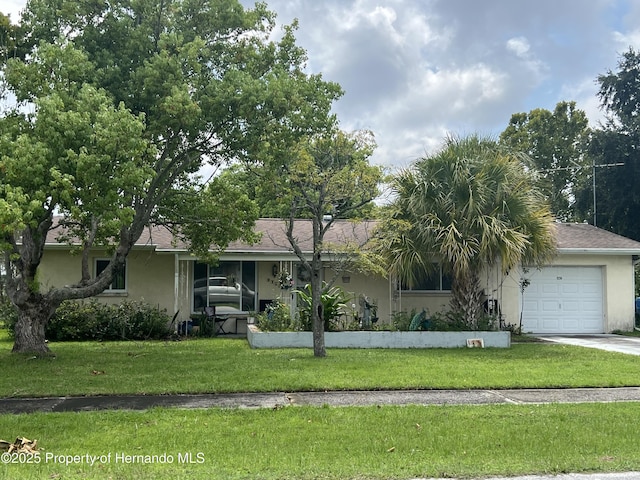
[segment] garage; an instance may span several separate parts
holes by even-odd
[[[530,283],[524,290],[523,296],[522,327],[523,332],[539,334],[591,334],[604,332],[603,285],[602,268],[589,266],[553,266],[540,269],[532,269],[524,276]]]

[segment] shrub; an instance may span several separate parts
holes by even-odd
[[[416,313],[416,309],[412,309],[411,312],[402,311],[393,313],[391,317],[391,324],[395,330],[400,331],[408,331],[412,320]]]
[[[17,322],[18,314],[17,310],[13,304],[9,301],[7,299],[3,299],[0,303],[0,326],[6,328],[9,332],[12,337],[13,335],[15,324]]]
[[[447,311],[445,312],[436,312],[431,315],[427,329],[430,331],[465,331],[470,330],[469,326],[461,312]],[[479,318],[478,325],[476,330],[481,331],[497,330],[498,321],[497,316],[485,314]]]
[[[346,304],[348,297],[346,293],[342,288],[335,286],[328,288],[326,282],[323,282],[323,292],[321,295],[321,301],[323,306],[324,326],[325,331],[337,330],[337,323],[341,316],[345,314]],[[294,291],[298,294],[299,304],[299,309],[298,313],[303,330],[312,330],[312,297],[311,284],[308,284],[302,289]]]
[[[90,340],[141,340],[166,338],[170,335],[169,324],[171,320],[166,312],[144,302],[126,301],[116,305],[106,305],[94,300],[87,302],[67,301],[63,302],[47,325],[45,332],[48,339],[55,341]]]
[[[263,331],[293,331],[300,330],[299,326],[292,319],[288,305],[277,300],[267,306],[265,312],[259,313],[256,317],[257,326]]]

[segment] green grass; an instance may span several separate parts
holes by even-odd
[[[41,464],[0,466],[0,478],[131,479],[405,479],[418,477],[473,476],[596,471],[619,471],[640,469],[637,426],[638,404],[602,404],[517,406],[511,405],[489,406],[328,408],[288,407],[278,410],[177,410],[157,409],[144,412],[102,412],[0,416],[0,435],[22,435],[40,440]],[[123,464],[115,455],[172,455],[174,460],[167,464]],[[68,466],[53,462],[52,455],[88,455],[106,457],[93,466],[78,463]],[[204,463],[180,463],[179,455],[187,454]]]
[[[498,405],[472,406],[288,407],[275,410],[214,409],[204,410],[154,409],[142,412],[120,411],[0,415],[0,439],[11,440],[19,436],[38,439],[41,464],[0,465],[0,478],[129,479],[403,479],[419,477],[460,477],[594,471],[640,470],[637,427],[640,416],[637,403],[608,404]],[[245,341],[221,338],[166,342],[52,343],[56,358],[34,358],[10,353],[12,343],[0,332],[0,397],[148,393],[178,393],[363,389],[640,386],[640,365],[634,356],[557,344],[523,343],[509,349],[329,350],[328,358],[316,359],[308,349],[251,350]],[[62,464],[47,455],[106,456],[91,467],[85,463]],[[171,463],[123,463],[116,455],[162,456],[171,455]],[[195,463],[179,462],[189,453]]]
[[[56,358],[32,358],[10,353],[11,342],[0,342],[0,362],[3,371],[0,380],[0,397],[124,394],[202,393],[207,392],[249,392],[366,389],[437,389],[640,386],[640,363],[633,356],[571,346],[542,344],[518,344],[509,349],[414,349],[410,350],[364,349],[330,349],[326,359],[314,358],[311,349],[251,350],[245,340],[216,338],[172,342],[55,343],[50,346],[56,354]]]

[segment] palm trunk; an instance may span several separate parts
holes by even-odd
[[[474,272],[464,272],[466,273],[454,276],[452,287],[452,294],[451,307],[453,311],[461,314],[466,325],[472,330],[477,330],[480,317],[482,310],[482,292],[480,285],[479,276]]]

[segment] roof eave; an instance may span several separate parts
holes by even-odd
[[[620,248],[559,248],[557,253],[566,254],[588,254],[595,255],[593,254],[604,255],[640,255],[640,249]]]

